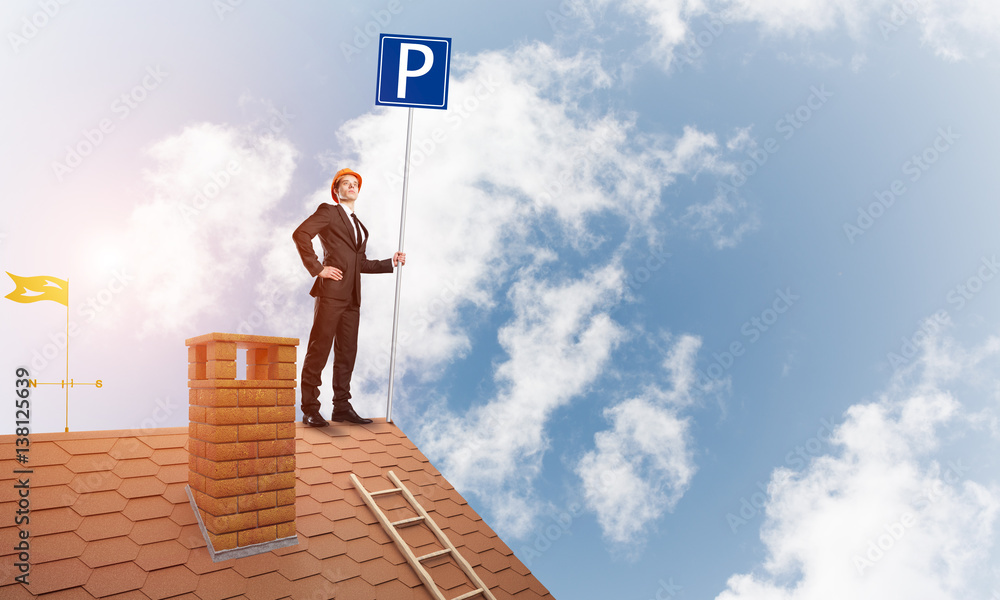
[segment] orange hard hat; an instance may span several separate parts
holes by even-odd
[[[362,184],[362,177],[356,172],[349,168],[343,168],[336,173],[331,186],[331,194],[335,202],[339,203],[336,192],[336,188],[339,181],[343,176],[351,175],[357,178],[358,182],[358,190],[359,192]]]

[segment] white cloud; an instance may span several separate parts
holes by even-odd
[[[548,250],[516,243],[548,217],[552,242],[582,249],[600,242],[586,227],[585,220],[612,202],[619,215],[639,233],[660,234],[649,220],[660,204],[660,191],[681,174],[724,168],[714,136],[687,127],[680,138],[645,137],[636,144],[634,122],[628,117],[589,114],[576,106],[577,99],[614,83],[594,53],[565,57],[542,43],[510,51],[455,57],[449,111],[420,111],[415,120],[406,250],[413,257],[407,266],[401,316],[401,372],[422,372],[427,378],[469,350],[469,342],[458,320],[461,307],[491,308],[517,265]],[[308,333],[308,279],[290,240],[290,232],[321,202],[330,201],[325,182],[308,198],[302,211],[277,217],[271,210],[288,191],[297,154],[288,142],[253,124],[241,128],[204,123],[154,144],[149,153],[158,163],[146,173],[153,194],[132,212],[129,242],[147,316],[141,332],[183,329],[201,314],[226,314],[254,333],[294,331],[304,338]],[[372,234],[369,257],[389,257],[397,239],[405,110],[380,109],[346,123],[339,132],[347,157],[322,157],[333,171],[347,163],[364,175],[364,191],[357,208]],[[384,387],[388,358],[393,277],[367,277],[363,329],[356,382],[362,391]],[[222,280],[245,276],[260,258],[257,307],[245,315],[233,315]],[[225,177],[226,165],[234,159],[241,168],[216,195],[214,177]],[[275,122],[270,113],[262,123]]]
[[[719,4],[727,9],[730,19],[758,22],[767,32],[774,33],[792,34],[802,32],[818,32],[830,30],[844,25],[855,35],[859,34],[862,26],[873,12],[877,10],[880,4],[889,4],[880,0],[875,2],[860,0],[759,0],[752,2],[745,0],[728,0]]]
[[[960,59],[979,56],[990,50],[995,50],[1000,37],[1000,5],[989,0],[923,0],[920,5],[925,6],[925,12],[917,11],[917,18],[922,28],[922,40],[932,47],[938,55],[950,59]]]
[[[756,147],[756,143],[751,133],[752,127],[746,127],[742,128],[738,128],[726,143],[727,150],[738,151],[742,152],[750,150]]]
[[[802,473],[783,468],[775,469],[768,487],[767,517],[760,534],[768,555],[759,572],[733,575],[719,600],[838,598],[919,598],[938,599],[981,597],[990,584],[982,579],[997,556],[993,544],[1000,501],[1000,488],[996,479],[982,483],[973,480],[978,456],[947,455],[944,441],[969,431],[964,408],[949,388],[970,378],[982,360],[997,357],[995,341],[970,354],[932,341],[925,346],[921,362],[900,376],[878,402],[852,406],[830,440],[840,452],[816,458]]]
[[[819,0],[628,0],[614,5],[622,11],[634,17],[637,24],[648,32],[650,43],[643,49],[644,59],[658,62],[667,70],[677,61],[677,47],[686,44],[688,59],[697,56],[705,42],[699,42],[691,27],[696,19],[711,16],[715,21],[713,36],[722,35],[725,25],[742,22],[756,24],[768,35],[802,37],[844,29],[856,41],[889,39],[901,30],[912,27],[919,31],[922,41],[938,56],[951,60],[977,57],[997,48],[1000,37],[1000,4],[989,0]],[[802,58],[810,63],[835,66],[841,63],[839,59],[807,51]],[[589,0],[595,8],[605,9],[612,4],[609,0]],[[855,59],[850,66],[858,66]]]
[[[855,40],[873,36],[880,40],[887,39],[905,27],[919,27],[922,41],[941,57],[954,60],[979,56],[990,50],[995,50],[1000,40],[1000,4],[986,0],[880,0],[874,1],[846,0],[728,0],[719,4],[730,19],[759,23],[767,33],[786,35],[825,32],[844,26]]]
[[[706,13],[707,8],[706,3],[701,0],[628,0],[616,2],[609,0],[589,0],[596,8],[603,9],[613,5],[619,10],[636,18],[650,34],[650,42],[642,51],[644,60],[651,60],[659,63],[665,69],[671,67],[675,60],[675,49],[690,37],[690,20]]]
[[[410,257],[403,278],[397,371],[431,378],[471,349],[462,311],[493,311],[498,305],[498,294],[510,285],[523,265],[551,260],[557,247],[579,255],[602,241],[589,227],[588,219],[601,212],[623,220],[636,235],[652,238],[665,234],[651,218],[661,206],[661,191],[679,175],[726,168],[714,136],[687,127],[679,138],[637,136],[632,118],[607,114],[595,115],[578,107],[577,100],[613,83],[595,55],[562,56],[542,43],[511,50],[454,58],[448,111],[419,111],[415,116],[405,249]],[[371,233],[369,258],[389,256],[397,238],[406,111],[381,108],[346,123],[339,133],[345,155],[321,157],[331,171],[349,164],[365,177],[357,211]],[[383,399],[368,401],[367,394],[386,387],[394,278],[373,275],[366,278],[359,357],[354,381],[366,410],[378,411]],[[294,327],[305,336],[300,299],[291,298],[274,312],[273,323]],[[284,281],[286,266],[298,260],[291,245],[279,237],[268,278]],[[325,182],[301,215],[278,229],[291,229],[328,196]],[[609,264],[604,256],[594,268]]]
[[[523,266],[553,260],[556,246],[579,254],[601,242],[586,221],[610,206],[633,234],[653,238],[664,234],[651,219],[660,206],[662,189],[680,175],[725,169],[714,136],[688,127],[679,138],[637,135],[632,117],[588,112],[576,104],[581,97],[614,84],[595,54],[562,55],[542,43],[509,51],[454,57],[449,111],[419,111],[415,120],[406,249],[410,256],[404,278],[397,373],[429,380],[471,349],[461,311],[491,311]],[[297,154],[289,142],[264,128],[280,113],[272,109],[262,122],[238,127],[199,123],[153,145],[148,152],[158,163],[145,174],[153,193],[132,212],[128,244],[146,318],[140,332],[187,330],[199,316],[224,316],[248,333],[307,336],[311,318],[310,282],[290,239],[291,232],[319,203],[330,201],[326,182],[302,202],[302,210],[277,214],[272,210],[288,192]],[[365,176],[358,211],[371,233],[369,258],[387,258],[396,246],[406,112],[401,110],[379,109],[345,123],[339,133],[345,155],[320,157],[332,171],[349,164]],[[355,404],[376,415],[384,402],[372,393],[386,389],[394,277],[367,277],[359,357],[354,380]],[[232,298],[220,281],[235,281],[253,274],[258,298]],[[240,167],[237,173],[225,173],[232,160]],[[541,233],[542,240],[529,244],[525,241]]]
[[[204,123],[187,127],[181,133],[155,143],[147,152],[158,164],[144,174],[151,187],[151,197],[136,206],[130,218],[127,246],[141,305],[145,314],[140,333],[187,331],[195,317],[204,313],[224,311],[229,287],[233,281],[245,275],[264,238],[269,234],[268,213],[288,191],[297,151],[285,140],[263,134],[252,126],[241,128]]]
[[[527,534],[540,507],[527,501],[532,495],[531,486],[541,469],[541,459],[547,447],[545,428],[553,412],[586,390],[604,370],[613,349],[625,335],[604,311],[621,297],[623,274],[618,266],[608,266],[595,273],[593,277],[554,285],[529,276],[514,285],[509,296],[516,314],[514,320],[499,330],[499,341],[509,358],[495,367],[494,377],[500,390],[497,397],[461,416],[444,413],[439,419],[425,422],[422,438],[424,451],[438,458],[442,470],[457,487],[474,490],[497,515],[499,527],[516,535]]]
[[[652,387],[642,396],[629,399],[604,410],[604,415],[612,424],[611,428],[594,434],[595,449],[586,453],[575,468],[582,481],[586,506],[596,514],[605,537],[617,545],[630,545],[634,550],[648,526],[674,507],[686,490],[695,471],[690,443],[689,420],[678,415],[678,409],[693,403],[692,393],[696,379],[694,365],[701,340],[695,336],[685,335],[679,338],[669,351],[663,365],[671,385],[670,389],[665,391]]]
[[[862,52],[860,52],[853,55],[850,62],[850,67],[852,71],[856,73],[861,71],[868,62],[868,58],[866,54]]]
[[[731,171],[714,135],[686,126],[679,136],[638,135],[632,115],[598,114],[580,107],[579,100],[614,83],[593,53],[565,57],[542,43],[507,51],[454,57],[449,111],[419,111],[415,117],[406,245],[396,382],[432,382],[471,350],[470,331],[487,315],[509,319],[496,337],[504,355],[497,357],[492,376],[494,388],[483,401],[462,400],[472,407],[453,412],[445,400],[432,407],[402,384],[396,387],[395,415],[408,415],[423,425],[421,445],[456,485],[481,497],[494,514],[497,527],[512,535],[526,535],[540,511],[533,489],[549,445],[548,432],[554,412],[582,395],[604,374],[614,349],[626,339],[622,329],[607,313],[624,299],[622,259],[633,245],[667,236],[661,192],[678,177]],[[312,317],[310,282],[292,243],[290,232],[322,202],[331,201],[325,180],[293,211],[273,212],[288,191],[297,153],[286,140],[231,127],[201,124],[152,146],[151,155],[159,162],[147,175],[154,192],[132,215],[139,283],[147,313],[146,331],[186,329],[198,317],[212,315],[239,322],[239,332],[307,338]],[[357,210],[370,232],[369,258],[387,258],[396,247],[406,110],[379,109],[347,122],[339,132],[343,154],[319,157],[330,172],[349,165],[364,176]],[[366,276],[359,353],[352,387],[354,405],[364,414],[383,414],[391,334],[394,276]],[[650,468],[671,478],[654,492],[670,505],[686,485],[691,465],[673,465],[656,456]],[[682,339],[672,391],[656,400],[657,409],[688,404],[689,376]],[[254,275],[257,299],[233,298],[219,282]],[[233,159],[241,168],[201,206],[192,202]],[[624,239],[607,241],[593,227],[595,217],[617,219],[629,229]],[[620,426],[634,429],[637,406],[614,414]],[[657,411],[662,421],[685,430],[685,421]],[[247,312],[234,315],[233,304],[242,301]],[[197,209],[196,214],[181,214],[181,203]]]
[[[664,401],[672,405],[683,407],[692,404],[696,399],[693,395],[697,379],[695,364],[698,352],[701,346],[701,340],[698,336],[682,335],[668,352],[663,364],[664,369],[668,372],[669,390],[663,392]]]
[[[758,229],[760,223],[756,213],[740,195],[734,193],[731,198],[724,190],[719,190],[711,200],[690,205],[680,219],[681,223],[694,232],[701,232],[709,236],[716,248],[721,249],[732,248],[739,244],[745,235]]]
[[[491,389],[483,400],[463,399],[454,403],[472,408],[454,411],[445,399],[433,405],[408,385],[397,385],[393,414],[421,422],[420,446],[463,492],[478,494],[492,510],[499,528],[512,535],[526,534],[538,513],[533,487],[549,444],[547,432],[553,413],[581,395],[604,373],[611,352],[625,337],[607,313],[624,297],[622,258],[633,244],[666,236],[660,193],[681,176],[730,170],[714,135],[687,126],[678,137],[638,135],[631,115],[597,114],[580,106],[587,95],[614,84],[595,54],[562,55],[546,45],[537,43],[509,51],[454,57],[448,111],[417,111],[414,121],[405,249],[409,257],[403,275],[396,382],[432,382],[472,350],[471,332],[486,318],[508,318],[497,338],[503,353],[494,364]],[[357,210],[370,232],[368,258],[389,257],[397,241],[406,110],[378,109],[347,122],[339,132],[343,153],[319,157],[330,172],[348,165],[364,176]],[[325,181],[297,214],[273,228],[272,247],[261,260],[265,275],[258,292],[276,296],[265,310],[267,325],[305,340],[311,319],[307,279],[290,239],[291,230],[321,202],[329,202]],[[353,403],[362,414],[384,414],[394,291],[393,276],[366,276],[358,359],[352,384]],[[595,217],[618,220],[629,229],[624,239],[607,241],[593,227]],[[297,277],[301,293],[284,295],[279,290],[293,288]]]
[[[717,166],[716,172],[730,176],[728,181],[720,181],[717,185],[715,195],[709,200],[699,201],[686,207],[684,212],[677,220],[682,227],[696,234],[707,235],[718,250],[734,247],[740,243],[744,236],[757,230],[760,224],[756,209],[748,204],[743,198],[736,183],[746,181],[748,171],[731,163],[724,163],[720,161]],[[736,128],[725,144],[728,150],[750,156],[751,152],[763,153],[764,149],[759,149],[756,139],[751,135],[752,127]]]

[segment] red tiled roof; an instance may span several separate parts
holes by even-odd
[[[16,512],[15,468],[31,468],[30,586],[13,583],[17,528],[9,525],[0,529],[0,598],[127,599],[190,598],[196,600],[247,598],[253,600],[348,598],[352,600],[424,600],[432,597],[353,486],[349,476],[353,472],[370,492],[393,487],[385,475],[390,469],[397,474],[498,599],[551,599],[551,595],[398,428],[381,420],[366,426],[296,427],[296,526],[299,544],[261,554],[213,563],[185,493],[188,473],[187,428],[129,431],[33,434],[28,465],[15,465],[13,436],[0,436],[0,516]],[[429,559],[425,565],[447,598],[455,597],[475,588],[450,556]],[[418,525],[398,530],[419,556],[442,548],[426,526]],[[379,505],[393,522],[416,515],[399,495],[378,496]]]

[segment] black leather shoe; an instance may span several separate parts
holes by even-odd
[[[310,413],[305,413],[302,421],[305,425],[313,427],[325,427],[330,424],[317,412],[312,412]]]
[[[374,422],[370,419],[361,417],[355,412],[353,408],[349,407],[341,411],[335,410],[332,415],[332,420],[338,422],[346,422],[358,424],[368,424]]]

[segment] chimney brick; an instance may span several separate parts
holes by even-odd
[[[238,426],[238,438],[241,443],[256,441],[267,441],[277,439],[276,430],[276,424],[269,423],[263,424],[247,424]]]
[[[295,479],[296,351],[297,339],[218,333],[187,339],[189,367],[189,488],[213,560],[262,552],[296,543],[295,520]],[[246,349],[246,380],[236,380],[239,349]]]
[[[276,457],[265,458],[251,459],[238,461],[238,476],[243,477],[247,477],[257,475],[273,474],[277,472],[276,467]]]
[[[276,526],[272,526],[262,527],[239,531],[239,546],[245,546],[257,544],[262,544],[267,542],[277,540]]]
[[[290,457],[294,464],[295,444],[295,439],[281,439],[283,440],[265,441],[258,442],[258,457],[279,456]]]
[[[285,523],[281,523],[276,526],[278,538],[280,539],[295,535],[295,522],[287,522]]]
[[[238,404],[242,407],[273,407],[277,406],[277,389],[240,389],[238,395]]]
[[[294,506],[296,498],[295,488],[283,489],[276,492],[277,506],[293,505]]]
[[[273,508],[277,506],[277,492],[272,491],[270,492],[257,493],[244,495],[237,497],[239,506],[239,510],[244,512],[249,511]]]
[[[282,407],[272,406],[270,407],[260,407],[258,414],[258,422],[263,423],[274,423],[278,424],[285,423],[294,423],[295,415],[296,414],[295,407]]]
[[[280,389],[276,391],[278,392],[277,406],[296,406],[296,397],[294,389]]]
[[[280,523],[293,521],[295,518],[295,506],[282,506],[273,508],[260,510],[258,516],[260,525],[271,525]]]
[[[215,551],[234,549],[237,547],[237,534],[233,533],[221,535],[217,535],[210,532],[208,534],[209,541]]]

